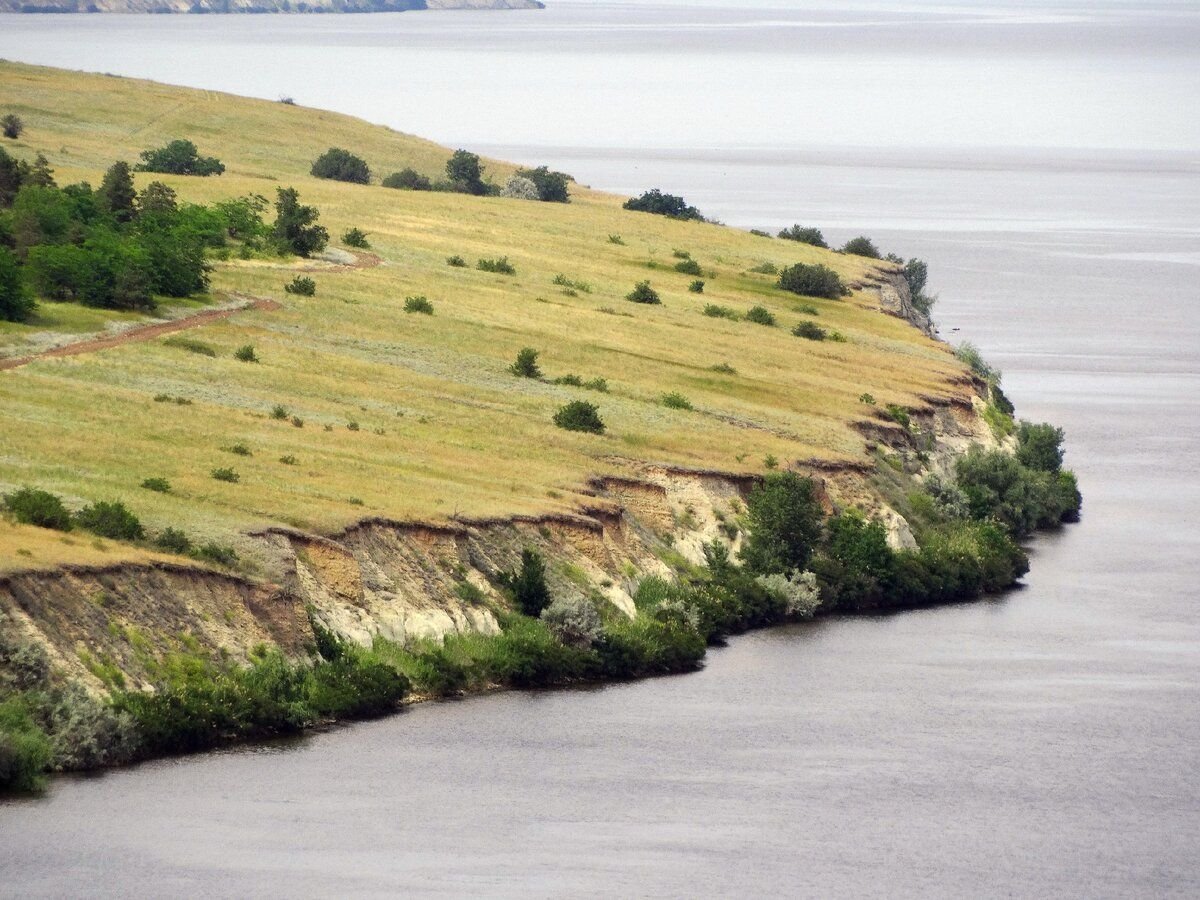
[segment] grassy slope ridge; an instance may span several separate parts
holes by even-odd
[[[878,309],[878,292],[867,288],[841,301],[814,300],[820,324],[845,334],[847,343],[805,341],[790,335],[800,301],[748,269],[760,263],[823,262],[854,283],[871,274],[871,261],[710,225],[678,222],[621,210],[621,199],[574,186],[571,205],[388,190],[377,185],[378,177],[407,166],[436,177],[449,151],[432,143],[335,113],[119,78],[0,63],[0,106],[23,117],[28,131],[4,148],[23,159],[45,152],[61,185],[82,179],[97,185],[106,166],[175,138],[189,138],[228,167],[219,179],[137,175],[138,185],[164,180],[186,201],[205,202],[295,185],[336,239],[351,225],[365,229],[382,266],[335,272],[309,260],[218,264],[211,278],[215,303],[231,292],[279,300],[280,311],[248,311],[186,333],[219,349],[215,359],[179,351],[156,340],[75,357],[43,360],[0,374],[0,491],[28,482],[61,494],[74,504],[123,498],[153,531],[169,526],[231,544],[247,531],[276,524],[329,533],[365,516],[425,520],[574,510],[590,475],[623,473],[643,461],[740,473],[761,472],[764,459],[864,460],[863,439],[851,424],[873,413],[857,399],[867,391],[883,406],[920,404],[920,397],[962,395],[963,368],[945,347]],[[82,560],[133,558],[142,551],[6,525],[0,529],[0,570],[47,567]],[[121,316],[43,302],[37,319],[23,326],[0,322],[0,355],[23,355],[46,331],[91,331]],[[308,174],[311,161],[329,146],[346,147],[370,162],[377,184],[360,186],[317,180]],[[605,377],[608,395],[514,377],[506,369],[522,346],[537,347],[546,376]],[[576,397],[598,403],[609,431],[602,436],[567,433],[550,423],[554,410]],[[708,302],[744,310],[762,303],[780,320],[776,328],[703,316]],[[686,291],[692,277],[672,271],[673,248],[687,249],[713,277],[702,296]],[[510,277],[445,265],[450,253],[474,260],[507,255],[518,271]],[[285,295],[281,287],[300,269],[314,269],[319,291],[313,299]],[[664,304],[648,308],[622,299],[635,282],[647,278],[660,290]],[[590,283],[593,292],[569,297],[551,283],[558,273]],[[437,310],[432,317],[404,313],[404,298],[427,295]],[[660,401],[667,391],[685,394],[695,411],[666,409]],[[169,478],[174,492],[160,495],[139,488],[144,478]],[[238,363],[231,352],[247,342],[257,347],[260,364]],[[240,484],[216,482],[208,473],[218,465],[237,468]],[[276,403],[304,420],[303,429],[269,417]],[[490,161],[486,173],[501,184],[514,167]],[[190,398],[190,407],[154,402],[162,393]],[[252,457],[232,456],[220,448],[241,442]],[[735,376],[711,371],[720,362],[737,368]]]

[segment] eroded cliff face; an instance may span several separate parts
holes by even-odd
[[[534,548],[546,559],[548,583],[554,596],[602,596],[627,615],[634,615],[632,595],[641,579],[652,574],[669,576],[680,560],[701,565],[705,543],[721,540],[736,554],[741,544],[745,497],[757,480],[752,477],[647,465],[624,477],[597,477],[588,486],[592,501],[574,514],[425,523],[369,519],[326,537],[277,527],[255,534],[263,549],[265,576],[253,581],[191,565],[134,565],[0,576],[0,611],[23,638],[44,645],[57,669],[97,690],[122,680],[127,686],[150,687],[155,662],[174,649],[245,661],[257,645],[276,646],[289,655],[302,655],[313,641],[310,613],[333,632],[367,647],[377,635],[401,643],[468,631],[494,634],[500,629],[493,610],[507,603],[495,587],[498,573],[518,566],[522,549]],[[918,479],[931,472],[948,473],[956,457],[972,444],[997,445],[981,414],[980,385],[965,378],[954,396],[931,398],[910,411],[908,428],[875,411],[858,422],[869,455],[859,462],[795,462],[791,468],[813,479],[828,512],[854,506],[885,523],[894,549],[916,547],[908,522],[886,503],[872,479],[879,455]]]
[[[879,293],[881,311],[907,321],[931,339],[937,335],[930,317],[916,308],[913,303],[909,286],[899,266],[882,261],[875,277],[871,279],[872,285]]]

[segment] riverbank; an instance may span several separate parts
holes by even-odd
[[[213,290],[259,299],[258,308],[206,321],[182,340],[83,343],[90,353],[33,360],[4,374],[12,449],[0,466],[13,525],[0,532],[0,609],[6,617],[10,731],[58,758],[52,768],[82,767],[76,725],[126,739],[96,739],[93,764],[303,728],[326,717],[380,712],[408,694],[567,683],[692,668],[720,635],[825,609],[854,612],[960,600],[1010,585],[1027,567],[1016,540],[1075,516],[1080,501],[1054,429],[1017,427],[995,372],[969,347],[954,353],[931,337],[921,260],[885,259],[866,237],[831,251],[813,228],[775,237],[640,212],[557,173],[488,161],[330,113],[131,81],[3,64],[25,129],[11,145],[21,183],[10,214],[92,193],[70,180],[112,181],[103,160],[209,122],[203,154],[218,176],[139,174],[131,187],[163,204],[156,216],[218,216],[208,249]],[[295,182],[348,247],[371,246],[372,267],[320,264],[273,243]],[[79,321],[64,290],[0,334],[9,355]],[[316,164],[334,140],[405,169],[383,179],[359,159],[360,184],[322,177]],[[515,199],[529,178],[551,179],[565,203]],[[451,179],[462,161],[475,165],[474,182],[432,191],[439,167]],[[112,230],[139,240],[140,201]],[[38,268],[41,246],[23,226],[17,249]],[[274,232],[256,195],[273,187],[279,199]],[[116,122],[132,128],[124,150],[99,137]]]

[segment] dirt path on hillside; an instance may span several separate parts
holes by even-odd
[[[0,371],[14,369],[44,358],[65,357],[103,350],[135,342],[143,342],[165,335],[197,327],[227,318],[236,313],[250,309],[273,310],[281,308],[281,304],[272,299],[255,297],[230,291],[228,297],[243,302],[217,309],[206,310],[173,320],[132,327],[112,334],[90,337],[20,357],[0,358]],[[333,250],[325,259],[333,264],[321,268],[287,267],[294,271],[345,271],[374,268],[382,264],[382,259],[377,254],[358,250]]]
[[[99,351],[131,343],[144,341],[218,321],[248,309],[273,310],[281,308],[281,304],[272,299],[251,297],[231,292],[229,297],[244,302],[216,309],[204,310],[194,314],[167,321],[133,327],[113,334],[89,338],[55,347],[30,355],[11,358],[0,358],[0,370],[14,369],[43,358],[64,357]]]

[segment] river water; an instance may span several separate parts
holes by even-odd
[[[819,224],[835,242],[864,231],[885,248],[929,260],[943,336],[971,339],[1003,373],[1021,414],[1062,424],[1086,500],[1082,523],[1036,541],[1026,586],[997,599],[964,606],[783,628],[737,638],[697,674],[581,691],[505,694],[418,707],[397,716],[288,743],[157,762],[95,777],[56,779],[45,798],[0,803],[0,895],[293,896],[346,893],[525,896],[1196,896],[1200,891],[1200,753],[1200,223],[1200,11],[1195,3],[821,4],[758,1],[727,5],[558,3],[542,13],[313,17],[0,17],[0,55],[325,105],[458,145],[561,167],[594,186],[629,191],[660,185],[737,227]]]

